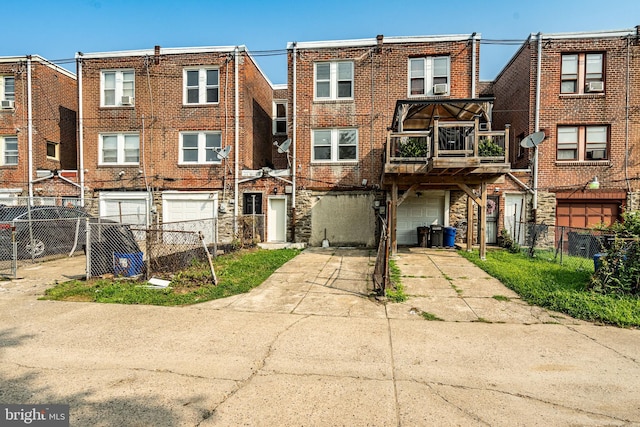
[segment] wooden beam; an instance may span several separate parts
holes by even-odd
[[[479,205],[482,203],[480,198],[479,198],[474,194],[473,190],[464,183],[457,183],[457,186],[461,189],[474,201]]]
[[[415,188],[419,186],[419,182],[415,184],[411,185],[411,187],[405,191],[401,197],[399,198],[398,199],[396,207],[403,203],[410,193],[415,190]]]
[[[467,251],[471,251],[473,244],[473,237],[474,215],[474,202],[472,197],[468,197],[467,200]]]
[[[390,209],[389,224],[391,240],[391,251],[394,256],[397,254],[397,217],[398,195],[398,189],[397,180],[394,180],[392,184],[392,189]]]
[[[487,186],[486,182],[481,182],[481,194],[480,213],[480,246],[479,255],[481,260],[486,260],[486,212],[487,190]]]

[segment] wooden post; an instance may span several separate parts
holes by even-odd
[[[439,117],[434,115],[433,120],[433,136],[434,140],[433,151],[433,158],[436,159],[438,158],[439,142]]]
[[[390,213],[389,220],[389,225],[391,240],[391,249],[392,255],[397,255],[397,233],[396,229],[397,225],[397,216],[398,194],[398,188],[397,179],[394,178],[392,185],[392,196]]]
[[[480,246],[479,253],[480,259],[485,260],[486,258],[486,221],[487,189],[487,185],[485,181],[482,181],[481,186],[481,194],[480,217],[480,228],[479,232]]]
[[[473,244],[473,236],[474,214],[474,203],[471,197],[467,196],[467,237],[466,235],[467,242],[467,246],[466,250],[471,252]]]

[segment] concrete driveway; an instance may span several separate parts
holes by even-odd
[[[452,251],[416,249],[402,251],[397,259],[410,300],[402,304],[382,304],[368,297],[368,283],[376,254],[366,250],[311,248],[285,265],[261,286],[247,294],[193,306],[174,308],[37,301],[46,284],[64,277],[65,266],[47,265],[20,279],[0,284],[0,403],[66,403],[71,407],[71,426],[287,426],[544,425],[640,425],[640,331],[597,326],[523,304],[513,293]],[[429,312],[445,321],[425,321],[420,313]]]

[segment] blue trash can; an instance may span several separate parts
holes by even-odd
[[[447,247],[454,247],[455,245],[456,228],[454,227],[445,227],[444,230],[444,246]]]
[[[142,273],[144,263],[143,256],[143,252],[136,252],[134,253],[114,253],[114,274],[117,276],[131,277]]]
[[[606,253],[597,253],[593,255],[594,265],[594,270],[597,272],[602,264],[601,257],[602,259],[605,255],[606,257]]]

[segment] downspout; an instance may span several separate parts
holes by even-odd
[[[29,205],[33,207],[33,128],[32,105],[32,77],[31,68],[32,64],[31,59],[31,55],[27,55],[27,94],[28,124],[28,183]]]
[[[541,73],[542,45],[542,35],[540,31],[537,36],[537,59],[536,82],[535,105],[534,131],[539,132],[540,114],[540,109]],[[534,159],[533,164],[534,168],[533,179],[533,203],[534,219],[537,220],[538,189],[538,145],[536,145],[534,149]]]
[[[625,181],[627,189],[627,193],[631,194],[631,189],[628,170],[629,162],[629,119],[630,97],[630,36],[626,37],[627,47],[626,55],[627,53],[626,62],[626,73],[625,96],[625,154],[624,165]],[[636,34],[640,33],[640,27],[636,27]]]
[[[472,35],[472,71],[471,94],[471,98],[476,98],[476,66],[477,68],[476,60],[477,50],[476,35],[475,31]]]
[[[85,185],[84,162],[84,143],[83,120],[83,101],[82,66],[82,54],[78,52],[77,67],[78,91],[78,124],[79,164],[80,197],[82,207],[85,207]]]
[[[238,233],[238,207],[239,199],[238,195],[239,189],[239,113],[239,81],[238,83],[239,73],[238,69],[239,63],[239,50],[237,45],[234,50],[234,111],[234,119],[235,123],[234,130],[234,150],[235,156],[234,169],[234,223],[233,227],[234,231],[234,238]]]
[[[293,77],[292,75],[293,82],[292,125],[292,153],[293,151],[292,160],[292,223],[291,228],[292,242],[296,242],[295,235],[296,207],[296,187],[297,165],[297,42],[293,42]]]

